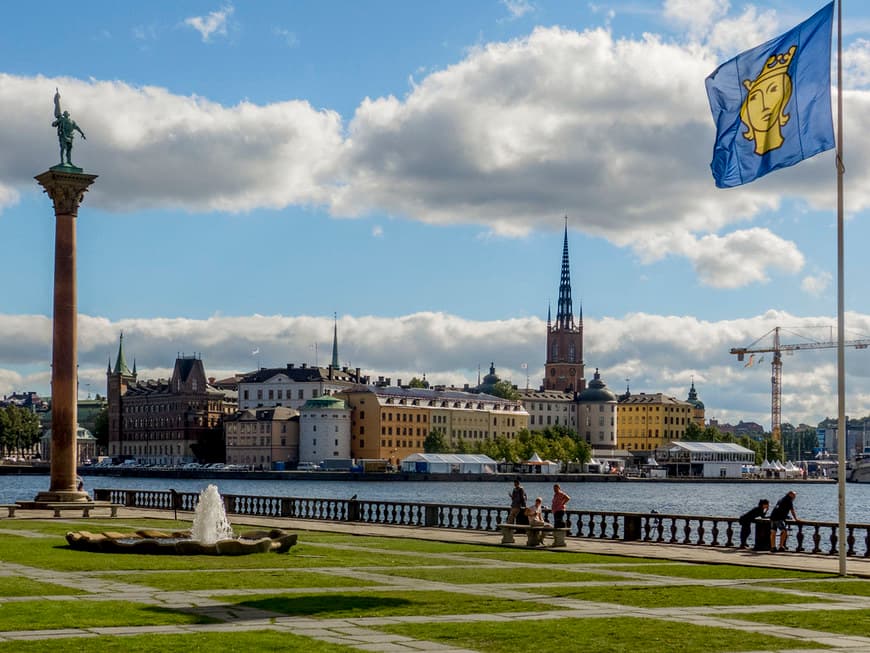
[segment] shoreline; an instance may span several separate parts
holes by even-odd
[[[648,478],[610,474],[570,473],[548,474],[508,473],[480,474],[450,474],[395,472],[301,471],[241,471],[135,468],[129,469],[82,466],[77,469],[78,475],[108,477],[186,479],[282,480],[287,481],[308,480],[346,482],[386,481],[391,482],[490,482],[507,483],[518,477],[523,482],[580,483],[584,482],[599,483],[767,483],[831,484],[837,482],[833,478],[724,478],[682,477]],[[49,465],[0,465],[0,475],[6,476],[23,475],[50,475]]]

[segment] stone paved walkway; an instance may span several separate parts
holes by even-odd
[[[38,597],[47,600],[103,601],[111,600],[182,609],[221,620],[219,624],[61,629],[55,630],[0,632],[0,642],[153,633],[238,632],[242,630],[270,630],[304,636],[365,651],[436,651],[466,653],[466,649],[451,648],[438,643],[381,632],[375,628],[388,624],[461,623],[613,617],[651,618],[701,626],[714,626],[799,640],[811,639],[839,651],[870,652],[870,638],[781,627],[717,616],[718,608],[637,608],[540,594],[538,583],[484,584],[457,584],[391,575],[385,567],[309,567],[298,571],[323,573],[375,582],[379,591],[441,591],[483,597],[496,596],[540,604],[542,611],[426,616],[367,617],[330,619],[291,616],[222,602],[221,596],[247,594],[337,592],[366,592],[367,586],[357,587],[164,591],[142,584],[126,583],[107,576],[118,572],[60,572],[4,562],[0,567],[0,579],[15,576],[86,591],[84,595]],[[695,547],[571,539],[565,551],[602,553],[676,561],[732,564],[837,573],[837,559],[797,554],[765,554]],[[498,534],[477,532],[242,517],[233,516],[234,527],[249,525],[347,533],[385,537],[408,537],[454,543],[494,545],[500,541]],[[467,553],[425,553],[432,566],[454,566],[537,568],[545,575],[570,569],[608,575],[616,581],[630,581],[633,586],[662,583],[662,578],[633,568],[631,563],[600,569],[596,565],[493,560]],[[766,579],[700,579],[667,577],[668,585],[695,585],[751,588],[756,585],[788,595],[817,597],[819,602],[754,606],[753,612],[768,610],[808,611],[868,609],[867,597],[817,594],[787,587],[773,588]],[[124,523],[126,518],[173,518],[170,512],[123,510],[118,520],[111,520],[111,530],[132,530],[137,526]],[[421,554],[376,548],[376,543],[319,544],[323,546],[418,558]],[[106,519],[67,519],[71,529],[105,530]],[[870,578],[870,560],[849,560],[849,573]],[[10,534],[46,537],[37,531],[0,528],[0,539]],[[605,581],[558,582],[559,586],[589,586],[610,584]],[[46,515],[19,511],[16,527],[25,520]],[[0,597],[0,609],[5,602],[32,601],[35,597]],[[140,580],[149,573],[170,574],[172,572],[138,572]],[[0,518],[0,526],[13,521]],[[740,608],[727,608],[726,612],[738,612]],[[821,602],[834,597],[836,603]],[[781,653],[799,649],[782,648]]]

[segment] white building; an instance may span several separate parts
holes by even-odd
[[[329,459],[351,459],[351,417],[352,411],[342,399],[326,395],[307,400],[300,410],[299,461],[316,463]]]
[[[576,431],[596,450],[615,450],[617,446],[617,430],[618,402],[615,393],[609,390],[601,378],[597,368],[593,379],[583,391],[579,393],[577,406],[579,427]]]
[[[266,408],[280,406],[299,409],[309,400],[334,394],[355,385],[360,377],[360,371],[334,367],[309,367],[306,363],[298,367],[292,363],[283,368],[263,368],[243,376],[239,382],[239,409]]]
[[[563,426],[577,433],[577,423],[576,406],[573,393],[556,390],[544,390],[518,389],[519,399],[529,416],[529,423],[528,427],[530,431],[540,431],[553,426]]]
[[[659,465],[667,469],[669,477],[741,478],[744,465],[753,465],[755,461],[755,452],[734,443],[675,441],[655,449],[655,459]]]

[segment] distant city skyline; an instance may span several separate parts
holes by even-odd
[[[11,5],[0,31],[0,139],[0,272],[5,286],[0,305],[0,393],[49,390],[53,228],[51,206],[32,178],[58,161],[51,103],[55,87],[88,140],[75,139],[73,161],[98,177],[78,217],[80,393],[105,393],[105,365],[116,352],[120,332],[142,378],[168,377],[177,352],[200,352],[209,377],[292,363],[328,363],[336,313],[341,364],[404,381],[424,375],[433,383],[476,385],[478,368],[494,363],[501,378],[540,387],[544,373],[547,310],[558,302],[562,231],[567,214],[575,314],[583,306],[585,376],[598,368],[609,387],[685,397],[693,378],[709,418],[770,424],[770,359],[747,368],[728,353],[780,325],[808,338],[827,339],[836,314],[834,160],[832,151],[742,188],[716,190],[709,169],[714,133],[703,80],[720,63],[807,18],[824,3],[799,0],[737,5],[724,0],[576,3],[566,0],[457,2],[423,5],[387,0],[371,3],[196,2],[135,4],[120,12],[107,0],[88,2],[65,14],[63,30],[44,21],[67,6],[52,0],[39,5]],[[845,4],[846,338],[868,337],[870,316],[862,281],[870,272],[862,246],[868,239],[870,132],[863,124],[870,112],[870,6]],[[813,424],[836,413],[836,353],[824,349],[784,357],[782,421]],[[847,353],[847,414],[870,414],[870,352],[850,349]]]

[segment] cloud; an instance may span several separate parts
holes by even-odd
[[[382,238],[384,234],[384,232],[383,227],[379,225],[376,225],[372,227],[372,236],[378,238]]]
[[[32,187],[32,173],[46,167],[56,153],[56,137],[51,126],[51,96],[55,86],[60,87],[63,105],[88,135],[88,141],[75,140],[73,162],[101,174],[99,182],[87,195],[88,205],[119,212],[172,207],[196,211],[246,211],[254,208],[325,203],[333,166],[342,146],[341,119],[335,112],[314,110],[306,101],[285,101],[259,107],[246,101],[229,108],[196,96],[179,96],[157,87],[134,87],[121,82],[87,82],[66,78],[29,78],[0,74],[0,107],[15,107],[0,130],[5,145],[0,152],[0,201],[7,205],[16,198],[11,189]]]
[[[609,388],[622,393],[627,377],[633,392],[661,392],[684,399],[693,378],[708,415],[726,421],[752,420],[769,425],[770,375],[766,363],[747,368],[728,351],[760,340],[759,347],[770,341],[769,332],[778,325],[793,327],[782,335],[783,343],[830,340],[832,319],[818,316],[799,317],[783,312],[772,311],[749,318],[708,322],[694,317],[631,313],[621,317],[584,318],[586,377],[590,379],[597,366]],[[127,362],[136,362],[141,378],[168,378],[177,354],[201,355],[208,375],[220,378],[262,366],[282,366],[288,363],[326,364],[332,347],[333,316],[216,316],[200,320],[180,318],[126,319],[113,322],[104,318],[82,315],[79,321],[80,391],[105,394],[105,367],[117,354],[119,331],[123,331]],[[423,374],[434,384],[477,385],[477,371],[493,362],[500,377],[524,388],[528,372],[531,387],[538,387],[543,377],[546,321],[536,317],[478,322],[443,313],[423,312],[393,318],[370,316],[341,316],[338,321],[340,363],[375,377],[407,380]],[[0,394],[24,390],[49,391],[50,321],[44,316],[0,315],[0,332],[9,335],[0,340]],[[814,423],[836,412],[835,349],[801,351],[783,361],[783,421]],[[870,396],[870,359],[867,350],[847,349],[847,411],[854,416],[866,412],[864,397]],[[848,333],[870,333],[870,315],[847,314]]]
[[[707,35],[712,27],[726,15],[729,8],[729,0],[664,0],[663,13],[665,18],[678,25],[688,28],[690,35],[696,38]]]
[[[847,47],[843,55],[843,64],[844,86],[847,88],[859,88],[866,89],[870,84],[870,41],[863,39],[859,39]]]
[[[227,36],[227,21],[234,11],[234,7],[230,4],[226,4],[220,9],[211,12],[205,16],[199,16],[189,17],[184,20],[184,24],[189,26],[199,32],[202,38],[203,42],[208,42],[212,35],[216,35]]]
[[[294,48],[299,46],[299,41],[295,33],[284,28],[276,27],[273,30],[273,34],[281,38],[288,47]]]
[[[501,0],[502,4],[506,7],[512,19],[513,18],[519,18],[534,10],[533,5],[527,0]]]
[[[579,32],[558,28],[537,28],[528,37],[476,47],[454,66],[427,74],[402,97],[363,98],[349,122],[332,110],[317,110],[304,100],[225,106],[197,96],[180,96],[160,87],[136,87],[120,82],[0,75],[0,109],[6,118],[0,128],[0,208],[14,204],[22,187],[33,193],[30,171],[45,168],[45,154],[55,150],[49,97],[54,85],[75,102],[70,112],[89,134],[89,141],[76,143],[73,160],[96,172],[108,171],[88,194],[87,204],[115,212],[155,208],[238,212],[295,205],[325,207],[335,216],[394,215],[431,224],[474,224],[500,236],[520,237],[554,225],[553,216],[569,213],[572,227],[635,251],[642,261],[651,261],[648,244],[667,233],[724,247],[738,242],[732,226],[778,208],[786,196],[811,209],[832,209],[833,156],[829,152],[747,186],[728,191],[716,190],[709,173],[713,126],[702,80],[721,62],[708,46],[671,43],[650,35],[635,39],[617,39],[604,28]],[[846,90],[846,131],[850,136],[847,187],[852,212],[870,207],[870,91]],[[729,284],[765,280],[777,262],[771,257],[751,259],[738,248],[728,246],[729,258],[748,273],[729,276]],[[690,257],[706,283],[722,275],[704,274],[713,264],[699,255]],[[789,242],[789,261],[780,269],[799,270],[800,252]],[[687,256],[687,248],[677,248],[671,254]],[[32,119],[45,114],[44,125]]]
[[[806,276],[801,283],[801,289],[805,292],[813,296],[818,297],[825,293],[830,286],[832,279],[831,273],[824,271],[819,271],[815,276]]]

